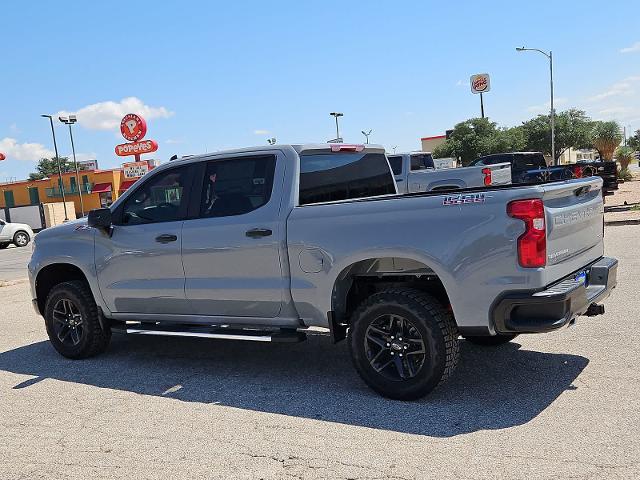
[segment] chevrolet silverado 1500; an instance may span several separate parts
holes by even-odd
[[[510,342],[517,334],[547,332],[572,324],[578,316],[603,313],[601,302],[616,284],[617,260],[603,256],[602,179],[595,177],[529,186],[505,185],[445,192],[399,194],[383,148],[374,146],[321,144],[264,146],[195,156],[163,164],[140,179],[108,209],[93,210],[87,218],[44,230],[37,236],[29,268],[33,305],[42,316],[52,345],[61,355],[78,360],[106,350],[113,330],[131,334],[190,336],[254,341],[301,341],[309,327],[325,327],[336,342],[346,337],[355,368],[369,387],[390,398],[411,399],[425,395],[451,374],[458,359],[460,337],[483,346]]]

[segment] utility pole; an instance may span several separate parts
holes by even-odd
[[[558,159],[556,159],[555,150],[555,121],[554,98],[553,71],[553,60],[552,51],[546,52],[542,50],[534,48],[517,47],[516,51],[520,52],[527,51],[535,51],[544,55],[549,61],[550,83],[550,112],[551,134],[551,149],[553,164],[557,165]]]
[[[332,112],[331,111],[330,116],[332,116],[335,118],[336,128],[336,141],[340,141],[339,125],[338,118],[344,116],[344,114],[339,112]]]
[[[79,191],[79,195],[81,210],[81,216],[84,217],[84,209],[82,191],[82,186],[80,182],[78,164],[76,158],[74,143],[71,125],[77,122],[76,115],[69,115],[69,117],[59,117],[59,120],[67,125],[68,125],[72,149],[76,178],[76,184]]]
[[[42,114],[41,117],[49,118],[50,122],[54,145],[54,149],[56,157],[59,174],[59,180],[61,193],[62,197],[65,216],[65,221],[69,220],[67,211],[66,200],[64,192],[64,185],[62,175],[62,171],[61,167],[60,160],[58,153],[56,140],[52,116],[50,115]]]

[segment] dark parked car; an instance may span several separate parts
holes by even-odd
[[[513,152],[507,153],[494,154],[481,157],[473,161],[469,166],[490,165],[507,162],[511,164],[512,184],[523,184],[542,183],[550,181],[558,181],[593,176],[601,176],[604,182],[602,191],[604,196],[611,195],[618,189],[617,166],[616,162],[610,161],[596,161],[550,166],[541,152]]]

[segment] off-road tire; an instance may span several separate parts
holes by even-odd
[[[105,351],[109,344],[111,337],[111,329],[107,326],[103,329],[100,320],[100,314],[88,285],[82,281],[71,281],[58,284],[52,288],[46,300],[44,314],[46,329],[50,340],[54,348],[62,355],[71,359],[81,359],[94,356]],[[58,302],[63,299],[71,301],[77,308],[81,316],[83,327],[79,343],[73,346],[65,344],[59,339],[55,332],[54,325],[55,321],[53,311]]]
[[[18,247],[25,247],[30,243],[31,239],[28,233],[22,230],[15,232],[13,239],[13,243]]]
[[[509,342],[515,338],[518,334],[498,334],[494,336],[465,336],[464,339],[476,345],[483,346],[499,346]]]
[[[455,369],[459,356],[459,345],[457,328],[453,318],[434,297],[418,290],[407,288],[390,288],[371,295],[353,313],[348,333],[348,344],[352,360],[358,373],[367,385],[384,397],[401,400],[413,400],[423,397],[447,379]],[[389,315],[400,316],[407,320],[419,333],[424,344],[424,360],[414,377],[391,380],[375,369],[367,355],[367,333],[372,324]]]

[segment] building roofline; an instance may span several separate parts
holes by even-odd
[[[446,135],[435,135],[437,136],[422,137],[421,140],[431,140],[443,138],[446,138]]]

